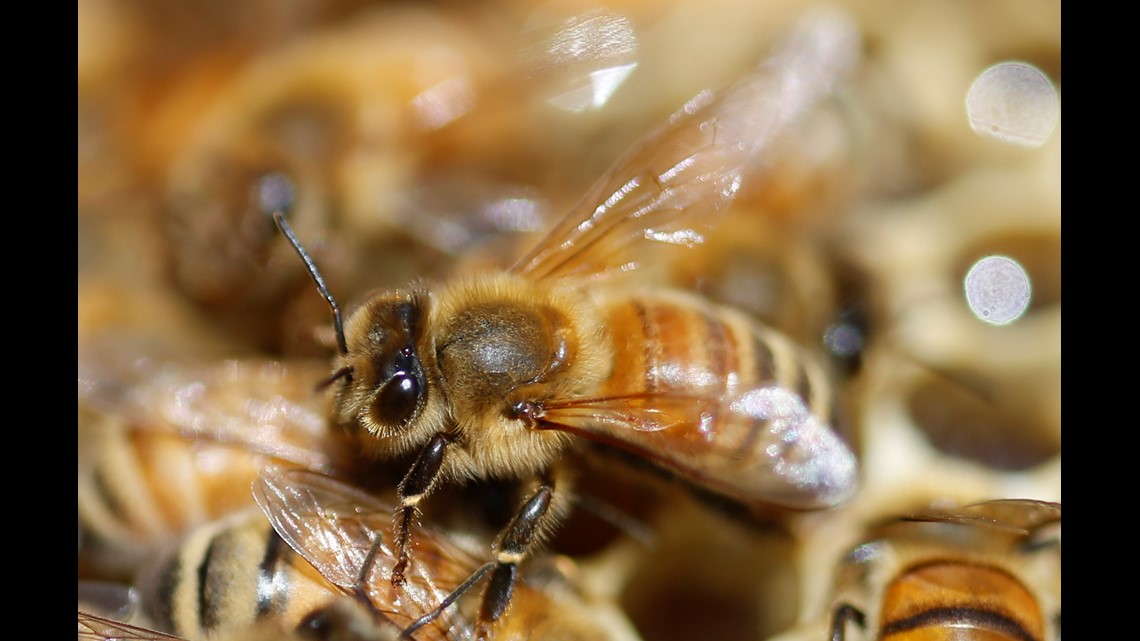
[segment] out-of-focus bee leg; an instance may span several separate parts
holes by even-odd
[[[865,624],[864,614],[859,610],[849,604],[845,603],[838,606],[834,611],[832,617],[830,641],[844,641],[846,638],[846,630],[848,622],[853,622],[863,628]]]
[[[429,495],[437,483],[448,441],[446,434],[437,434],[429,442],[398,486],[396,494],[401,504],[395,514],[394,535],[394,545],[397,561],[393,568],[391,581],[394,586],[401,586],[405,581],[405,574],[410,558],[410,545],[411,527],[420,502]],[[359,584],[362,588],[366,585],[377,550],[373,549],[363,565]]]

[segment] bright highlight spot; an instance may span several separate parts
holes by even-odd
[[[285,212],[292,207],[295,197],[293,184],[284,174],[272,173],[266,175],[260,179],[257,185],[257,200],[262,211],[269,213],[280,211]]]
[[[988,256],[975,263],[967,273],[964,284],[966,298],[971,310],[979,319],[992,324],[1002,325],[1010,323],[1022,316],[1028,306],[1031,296],[1031,289],[1028,275],[1020,264],[1009,258],[1002,256]]]
[[[996,138],[1002,141],[1027,147],[1038,147],[1046,141],[1055,127],[1058,117],[1058,104],[1056,92],[1050,80],[1034,66],[1019,62],[1005,62],[990,67],[977,78],[969,90],[966,102],[967,112],[971,126],[979,134]]]
[[[855,325],[848,323],[835,323],[827,328],[824,334],[823,341],[826,348],[834,355],[844,358],[850,357],[858,353],[863,348],[863,334]]]
[[[602,108],[637,66],[638,38],[631,21],[625,16],[599,5],[583,11],[575,4],[551,2],[539,7],[532,16],[526,34],[531,43],[521,52],[534,76],[541,79],[547,88],[549,104],[564,110],[576,112]]]

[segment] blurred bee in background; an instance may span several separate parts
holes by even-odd
[[[398,589],[413,571],[413,522],[423,502],[440,484],[475,479],[518,479],[526,483],[527,496],[494,543],[495,559],[471,578],[489,577],[474,625],[481,637],[504,615],[514,592],[520,565],[570,511],[570,474],[562,455],[589,446],[618,453],[684,482],[701,494],[752,513],[768,515],[828,508],[847,500],[856,488],[857,460],[833,429],[833,398],[826,369],[791,339],[740,312],[680,291],[615,284],[611,279],[642,264],[647,243],[696,245],[793,122],[840,80],[856,54],[856,35],[846,18],[826,13],[810,17],[766,63],[722,93],[701,92],[611,169],[549,234],[508,270],[454,278],[440,286],[376,293],[342,322],[340,311],[316,266],[297,240],[280,208],[273,214],[332,309],[338,354],[326,383],[335,393],[333,420],[378,459],[416,458],[398,486],[390,583]],[[377,554],[363,560],[362,578],[370,576]],[[367,583],[356,577],[356,590],[364,592]]]
[[[133,604],[112,616],[80,607],[80,626],[87,625],[91,634],[145,624],[138,634],[154,629],[157,639],[169,634],[188,639],[246,638],[246,634],[273,639],[273,633],[291,638],[337,641],[405,638],[451,640],[475,638],[471,598],[459,600],[464,585],[481,565],[460,539],[435,529],[416,528],[418,562],[401,585],[394,589],[388,578],[395,561],[391,547],[382,540],[392,521],[394,509],[369,493],[325,475],[299,469],[269,468],[254,483],[254,494],[264,513],[249,509],[199,526],[140,573]],[[496,639],[556,638],[570,640],[596,640],[617,638],[597,620],[616,621],[612,608],[600,616],[599,608],[588,605],[563,573],[531,574],[514,595],[515,605],[496,630]],[[361,577],[364,559],[376,555],[369,575]],[[355,590],[361,580],[367,587],[362,596]]]
[[[241,634],[261,629],[268,636],[270,629],[281,635],[291,630],[308,614],[337,598],[337,591],[305,561],[280,540],[259,510],[252,506],[192,528],[165,550],[149,559],[137,576],[133,606],[117,614],[112,620],[121,620],[188,639],[221,638],[243,638]],[[112,618],[81,604],[81,612]]]
[[[249,59],[223,56],[200,63],[199,77],[185,78],[180,91],[169,91],[147,123],[152,134],[139,152],[161,185],[160,204],[169,260],[168,269],[176,287],[230,333],[266,352],[311,354],[318,348],[304,331],[327,312],[312,298],[300,269],[277,240],[275,227],[262,214],[248,188],[255,176],[274,171],[289,173],[298,187],[292,222],[321,260],[326,277],[341,290],[358,295],[377,285],[401,283],[439,267],[447,258],[489,235],[538,229],[543,205],[510,161],[509,142],[531,139],[517,130],[530,119],[520,116],[530,103],[510,66],[499,21],[480,19],[481,11],[447,11],[437,8],[392,5],[361,11],[351,19],[311,30]],[[507,159],[465,158],[503,154]]]
[[[399,631],[389,627],[379,627],[361,617],[367,614],[357,604],[346,597],[329,605],[325,611],[330,614],[336,613],[345,624],[332,629],[325,625],[314,629],[303,626],[293,630],[284,630],[272,623],[256,624],[209,636],[210,641],[395,641]],[[113,618],[79,610],[78,615],[78,641],[195,641],[185,637],[165,633],[149,627],[129,623]]]
[[[1060,639],[1061,611],[1061,506],[1056,503],[1024,499],[1009,499],[984,502],[953,509],[932,510],[893,520],[870,529],[866,541],[852,550],[841,566],[832,613],[830,638],[836,641],[867,638],[905,640],[964,636],[1042,641]]]
[[[184,361],[146,361],[124,366],[81,357],[79,379],[79,431],[78,510],[80,534],[80,574],[122,579],[163,545],[176,539],[192,527],[252,505],[250,484],[267,463],[350,475],[351,457],[326,430],[327,401],[312,392],[312,381],[328,366],[302,360],[289,363],[251,359],[200,363]]]
[[[196,527],[178,544],[141,572],[137,582],[142,619],[157,628],[190,639],[212,638],[220,634],[231,634],[260,627],[286,632],[296,629],[312,614],[327,607],[341,596],[339,591],[279,537],[259,509],[252,508]]]

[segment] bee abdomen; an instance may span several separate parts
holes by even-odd
[[[604,395],[629,395],[671,392],[724,396],[758,387],[777,386],[794,392],[802,398],[806,406],[825,419],[830,419],[831,391],[822,367],[804,350],[784,335],[737,311],[713,305],[699,298],[677,293],[643,295],[612,301],[607,307],[614,344],[615,373],[607,383]]]
[[[145,430],[116,427],[107,430],[95,460],[85,471],[90,482],[80,482],[78,506],[80,520],[91,535],[101,540],[146,544],[162,543],[196,525],[251,505],[248,493],[232,489],[248,487],[265,461],[259,455],[230,447],[206,444],[190,445],[181,436]],[[210,460],[209,472],[203,471],[203,456]]]
[[[285,630],[297,625],[304,616],[335,598],[338,593],[281,539],[259,512],[252,511],[197,528],[178,547],[145,572],[141,583],[143,609],[157,627],[188,638],[200,638],[226,630],[245,629],[254,624],[270,621]]]
[[[908,570],[891,583],[883,597],[882,628],[880,638],[897,640],[927,638],[922,630],[947,630],[951,627],[966,630],[984,631],[988,638],[999,638],[1020,641],[1038,641],[1044,638],[1044,622],[1035,598],[1019,581],[1005,571],[992,567],[952,561],[934,561]],[[932,603],[941,604],[937,607],[928,607]]]

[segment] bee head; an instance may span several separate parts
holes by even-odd
[[[428,394],[428,387],[419,347],[426,297],[417,294],[383,293],[374,296],[349,317],[346,329],[347,352],[337,359],[335,371],[329,382],[342,379],[337,399],[338,414],[341,424],[359,426],[371,434],[383,438],[406,434],[425,408]]]
[[[428,300],[426,292],[381,292],[372,296],[343,324],[340,309],[311,257],[294,234],[285,216],[292,203],[292,186],[284,176],[270,175],[259,183],[261,207],[274,221],[302,261],[321,294],[330,306],[339,353],[333,373],[320,385],[321,389],[339,383],[336,405],[336,422],[352,431],[362,429],[381,439],[400,435],[398,448],[415,444],[424,428],[430,430],[432,421],[421,421],[422,430],[412,430],[427,404],[428,388],[418,342],[423,334],[422,321]]]

